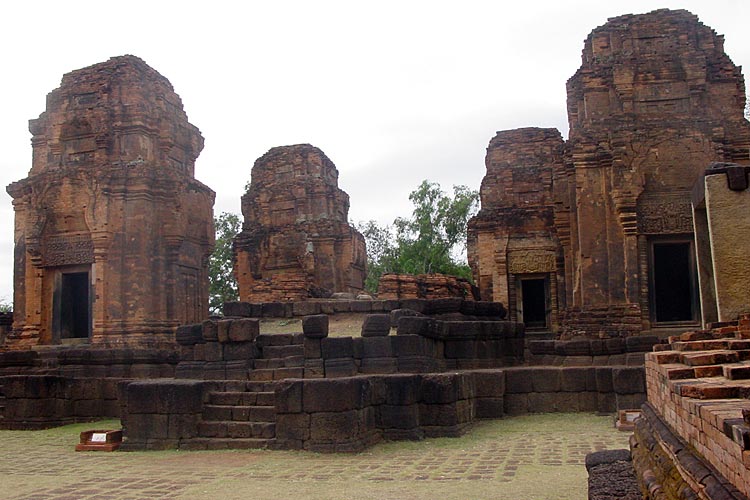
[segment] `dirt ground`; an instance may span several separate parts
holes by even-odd
[[[626,448],[629,434],[615,431],[612,418],[586,414],[543,414],[481,422],[468,434],[460,438],[443,438],[412,442],[385,443],[359,454],[320,454],[288,451],[158,452],[74,452],[80,431],[88,429],[119,428],[119,421],[81,424],[43,431],[0,431],[0,497],[7,499],[237,499],[241,498],[347,500],[360,499],[439,500],[535,500],[586,499],[588,482],[583,459],[588,452],[603,449]]]
[[[329,337],[357,337],[361,335],[361,328],[366,314],[354,313],[340,313],[329,316]],[[261,319],[260,326],[260,330],[262,334],[292,333],[302,332],[302,323],[301,318],[267,318]],[[395,334],[395,329],[392,329],[392,334]]]

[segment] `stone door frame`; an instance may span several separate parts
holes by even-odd
[[[694,239],[689,235],[652,235],[647,238],[647,260],[648,270],[647,274],[648,286],[648,300],[649,320],[652,328],[683,326],[700,326],[701,320],[701,311],[698,290],[697,265]],[[657,321],[656,288],[656,269],[654,247],[660,245],[688,245],[688,267],[690,291],[690,303],[692,319],[688,320],[666,321]]]
[[[551,294],[552,292],[552,273],[524,273],[515,275],[514,284],[515,308],[515,320],[524,322],[523,305],[523,281],[540,280],[544,280],[545,321],[545,325],[541,327],[531,327],[526,324],[526,330],[539,331],[552,331],[552,311],[553,307]]]
[[[89,343],[92,336],[93,322],[93,297],[92,274],[92,265],[88,264],[83,265],[65,266],[55,268],[50,270],[53,274],[52,319],[51,317],[52,333],[52,342],[55,344],[78,343],[82,342]],[[86,301],[87,303],[87,335],[84,337],[73,337],[63,336],[62,328],[63,328],[62,322],[63,288],[64,275],[81,274],[86,274],[88,284]]]

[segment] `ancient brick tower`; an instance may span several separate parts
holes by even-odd
[[[620,16],[595,29],[585,41],[581,67],[567,83],[570,135],[561,158],[558,151],[564,146],[548,132],[511,131],[499,133],[488,149],[488,172],[482,188],[482,211],[470,225],[469,256],[484,299],[509,300],[511,319],[526,319],[524,313],[532,310],[534,323],[554,332],[560,325],[569,334],[621,336],[655,328],[697,326],[702,318],[698,301],[690,188],[712,161],[749,163],[750,125],[744,118],[745,87],[742,75],[723,50],[723,39],[687,11],[658,10],[648,14]],[[498,207],[517,216],[499,216]]]
[[[102,345],[152,345],[171,340],[174,326],[203,319],[207,312],[207,258],[213,247],[212,207],[215,193],[194,178],[194,163],[204,144],[199,130],[189,123],[180,100],[168,80],[135,56],[123,56],[66,74],[60,86],[47,96],[47,110],[30,123],[34,159],[28,177],[7,187],[15,209],[14,329],[7,342],[12,347],[64,343],[78,338]]]
[[[564,286],[564,278],[558,265],[560,243],[555,226],[555,199],[553,177],[563,172],[563,159],[564,143],[559,131],[555,129],[526,128],[500,132],[490,141],[485,160],[487,171],[480,188],[481,212],[469,222],[468,258],[482,299],[503,302],[514,314],[521,309],[525,289],[526,305],[523,318],[528,330],[553,328],[558,322],[557,291]]]
[[[255,162],[252,170],[250,187],[242,198],[243,230],[235,240],[235,268],[241,300],[250,302],[300,300],[328,295],[333,292],[356,292],[362,290],[365,274],[366,250],[363,236],[348,224],[349,196],[338,187],[338,172],[332,161],[319,149],[309,144],[273,148]]]

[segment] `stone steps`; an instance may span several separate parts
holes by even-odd
[[[203,407],[203,421],[224,421],[247,422],[275,422],[276,418],[276,411],[274,406],[244,406],[222,405],[215,405],[209,404]]]
[[[295,356],[304,356],[304,346],[301,344],[294,344],[292,345],[276,346],[270,345],[262,348],[262,354],[264,359],[285,358]]]
[[[209,405],[238,406],[273,406],[275,403],[275,397],[274,392],[236,391],[226,392],[213,392],[209,394]]]
[[[271,448],[275,442],[276,428],[276,416],[274,384],[258,381],[230,382],[223,385],[224,391],[213,391],[208,394],[208,403],[203,405],[202,420],[198,425],[198,437],[184,441],[180,445],[180,449],[191,450],[254,449]]]
[[[266,381],[281,380],[289,378],[303,378],[304,374],[304,367],[283,367],[285,368],[267,369],[254,369],[249,371],[248,376],[250,381]]]
[[[301,354],[300,356],[293,356],[282,358],[260,359],[255,359],[255,369],[274,369],[298,367],[303,367],[305,359]]]
[[[262,348],[270,346],[279,346],[302,345],[304,337],[302,333],[295,333],[291,334],[261,334],[256,339],[256,343]]]
[[[227,421],[208,421],[199,423],[199,436],[206,438],[221,438],[244,439],[250,438],[271,439],[275,438],[276,424],[271,422],[249,422]]]
[[[215,450],[238,449],[261,449],[274,448],[276,441],[275,439],[252,438],[201,438],[186,439],[180,443],[180,449],[185,450]]]
[[[257,342],[260,346],[261,357],[254,359],[254,369],[249,371],[248,376],[249,381],[268,381],[281,380],[289,378],[303,378],[305,361],[303,338],[302,334],[278,334],[274,335],[262,335],[258,337]]]

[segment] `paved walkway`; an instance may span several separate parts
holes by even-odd
[[[478,424],[470,434],[458,439],[441,438],[415,442],[386,443],[360,454],[319,454],[300,452],[256,451],[202,452],[74,452],[79,432],[87,429],[116,428],[119,422],[77,425],[43,431],[0,431],[0,497],[7,499],[215,499],[399,499],[511,499],[515,500],[586,499],[587,493],[584,456],[592,450],[626,448],[629,435],[612,429],[612,417],[600,417],[588,414],[547,414],[509,418]]]

